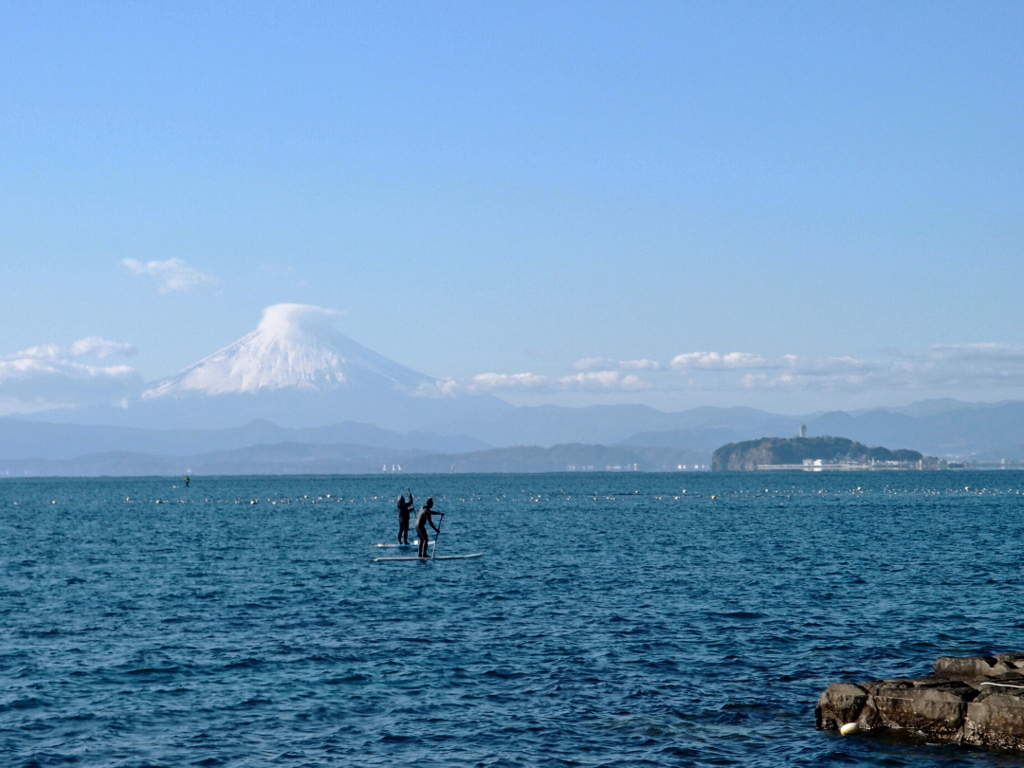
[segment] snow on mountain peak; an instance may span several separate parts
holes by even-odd
[[[142,394],[147,400],[168,395],[248,393],[286,389],[321,392],[345,386],[402,391],[411,394],[434,387],[435,380],[391,361],[346,337],[332,326],[341,313],[320,307],[300,304],[276,304],[264,309],[262,319],[255,331],[173,376],[159,382]]]
[[[323,335],[341,336],[333,327],[333,321],[343,314],[337,311],[316,306],[291,303],[282,303],[267,307],[263,311],[261,321],[253,335],[260,335],[267,339],[279,340],[283,344],[316,343],[318,338]]]

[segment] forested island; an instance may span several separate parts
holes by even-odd
[[[944,462],[909,449],[892,450],[882,447],[870,447],[846,438],[826,436],[826,437],[766,438],[727,444],[717,449],[712,456],[712,471],[743,471],[781,469],[798,469],[814,471],[828,469],[939,469]]]

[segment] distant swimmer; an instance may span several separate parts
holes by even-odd
[[[443,519],[444,513],[433,511],[433,498],[428,498],[425,504],[418,513],[415,525],[417,534],[419,539],[418,544],[418,556],[424,559],[427,555],[427,547],[428,543],[427,524],[437,533],[439,533],[439,529],[432,521],[432,515],[440,515]]]
[[[402,494],[397,499],[398,520],[399,524],[398,537],[398,544],[403,544],[408,545],[408,536],[410,519],[411,513],[414,508],[414,500],[410,489],[407,501]]]
[[[190,483],[190,477],[186,475],[183,479],[186,487],[189,487]]]

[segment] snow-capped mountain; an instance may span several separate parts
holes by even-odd
[[[437,380],[389,360],[352,340],[335,329],[331,323],[340,313],[318,307],[298,304],[278,304],[266,308],[258,328],[239,340],[174,375],[156,383],[142,394],[144,399],[189,395],[222,395],[232,393],[253,393],[292,389],[312,393],[333,391],[342,387],[401,392],[411,395],[437,394]]]
[[[166,429],[237,427],[262,418],[284,428],[309,428],[354,421],[403,432],[425,429],[439,422],[476,413],[503,411],[513,406],[490,395],[444,394],[437,380],[392,361],[350,339],[332,326],[338,312],[314,306],[295,304],[278,304],[266,308],[255,331],[174,375],[148,385],[139,399],[124,403],[124,408],[97,407],[66,415],[69,422],[103,424]]]

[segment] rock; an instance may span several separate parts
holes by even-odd
[[[815,709],[816,726],[820,730],[833,730],[848,733],[898,733],[934,742],[972,745],[1002,751],[1024,753],[1024,653],[1010,653],[992,657],[941,657],[936,661],[933,675],[916,678],[900,678],[859,683],[837,683],[829,686],[822,694]]]
[[[962,682],[945,680],[938,682],[927,679],[911,681],[885,681],[873,690],[858,720],[863,730],[887,729],[892,730],[911,730],[932,736],[948,738],[957,736],[963,726],[968,702],[979,694],[976,690]]]
[[[1024,752],[1024,685],[1019,690],[992,686],[986,686],[986,690],[967,706],[963,743],[1006,751]]]
[[[837,683],[829,686],[822,695],[815,709],[816,725],[819,730],[839,730],[842,724],[856,721],[868,699],[868,692],[859,685],[843,683]]]
[[[968,680],[973,680],[1017,673],[1024,671],[1024,653],[1010,653],[992,657],[939,657],[934,664],[935,675],[949,679]]]

